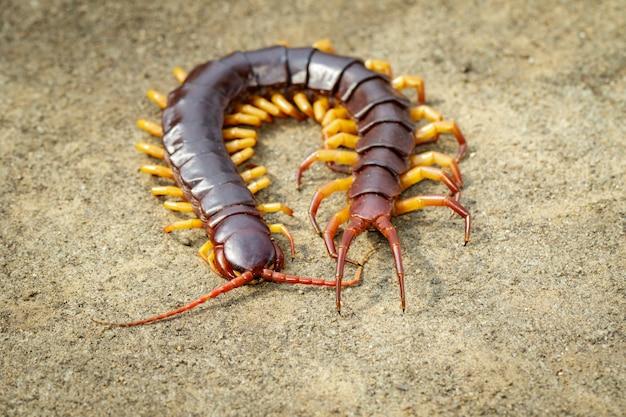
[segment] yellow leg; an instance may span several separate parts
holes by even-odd
[[[256,139],[250,138],[246,138],[242,139],[232,140],[225,143],[225,146],[228,153],[232,154],[238,151],[243,149],[252,147],[256,145]]]
[[[241,104],[234,107],[237,112],[238,112],[250,115],[257,117],[263,121],[268,123],[272,122],[272,117],[265,111],[255,106],[248,104]]]
[[[169,196],[173,197],[180,198],[184,197],[184,193],[179,187],[173,186],[161,186],[157,187],[153,187],[151,190],[151,194],[154,196]]]
[[[158,165],[144,165],[139,168],[140,172],[148,174],[165,178],[174,178],[173,171],[169,168]]]
[[[282,203],[264,203],[266,204],[261,204],[257,206],[258,210],[263,213],[271,213],[282,212],[290,216],[293,216],[293,210],[289,207]]]
[[[269,177],[265,176],[257,180],[252,182],[248,184],[247,188],[249,189],[252,194],[255,194],[260,191],[268,187],[271,185],[271,181]]]
[[[457,162],[451,157],[445,154],[433,151],[423,153],[410,156],[411,167],[438,165],[441,167],[450,169],[454,179],[459,187],[462,187],[463,183],[461,174]]]
[[[327,198],[335,192],[346,191],[348,190],[354,181],[354,176],[349,176],[351,177],[342,178],[332,181],[319,188],[314,195],[309,208],[309,216],[311,223],[318,234],[321,234],[321,230],[317,222],[316,217],[317,212],[322,201]]]
[[[407,88],[411,88],[415,89],[418,98],[418,102],[422,104],[425,102],[425,88],[423,79],[421,77],[414,75],[404,75],[394,79],[392,82],[392,86],[397,90],[403,90]]]
[[[312,47],[326,53],[334,54],[336,52],[331,40],[329,39],[321,39],[313,43]]]
[[[313,108],[314,116],[315,120],[319,123],[321,123],[329,107],[329,103],[328,98],[324,96],[321,96],[315,100],[313,104]]]
[[[164,227],[164,232],[169,233],[174,231],[192,229],[203,228],[204,226],[200,219],[191,219],[187,220],[178,221]]]
[[[137,120],[137,127],[153,136],[157,137],[161,137],[163,136],[163,132],[161,126],[156,123],[142,119],[138,119],[140,120]]]
[[[465,243],[469,242],[470,234],[470,214],[461,204],[449,196],[433,195],[426,195],[424,196],[418,196],[409,198],[404,200],[396,201],[394,207],[394,214],[395,216],[404,214],[430,206],[446,206],[465,219]]]
[[[215,266],[214,262],[215,262],[214,258],[213,245],[209,239],[205,244],[204,243],[198,251],[198,254],[204,261],[208,263],[212,271],[218,275],[221,275]]]
[[[352,120],[342,119],[336,119],[322,129],[323,134],[327,137],[334,135],[341,132],[350,133],[357,133],[357,126],[356,122]]]
[[[166,201],[163,203],[163,207],[167,209],[172,211],[183,212],[192,212],[193,208],[192,204],[187,202],[182,202]]]
[[[289,45],[288,41],[283,39],[280,39],[276,41],[275,44],[278,45],[286,47],[290,46]]]
[[[307,97],[305,93],[300,92],[293,95],[293,100],[296,105],[300,111],[310,117],[314,116],[313,108]]]
[[[257,133],[255,130],[238,127],[234,127],[228,128],[222,130],[224,140],[239,139],[250,138],[257,139]]]
[[[420,144],[429,143],[438,140],[440,134],[452,134],[459,144],[459,148],[456,159],[457,163],[463,157],[467,149],[467,144],[464,136],[455,122],[451,120],[446,120],[442,121],[437,121],[424,126],[415,133],[415,143]]]
[[[285,114],[300,120],[304,118],[302,114],[298,112],[298,111],[282,94],[278,93],[274,93],[271,97],[271,102],[279,108],[281,112]]]
[[[245,182],[249,182],[253,180],[261,177],[267,173],[267,168],[263,166],[259,166],[248,170],[244,171],[240,174],[242,178]]]
[[[329,149],[335,149],[341,146],[353,149],[355,148],[359,140],[359,136],[347,133],[339,133],[332,136],[325,141],[325,147]]]
[[[255,106],[265,111],[271,115],[277,117],[283,116],[280,110],[276,105],[264,98],[259,96],[252,96],[251,99],[251,103]]]
[[[292,236],[286,227],[282,224],[270,224],[269,227],[271,233],[280,234],[282,234],[289,240],[292,259],[295,255],[295,244]]]
[[[444,172],[436,168],[423,166],[419,166],[411,169],[400,176],[400,185],[403,191],[404,190],[417,183],[425,179],[429,179],[435,181],[439,181],[445,184],[453,194],[457,194],[459,191],[458,187],[451,178],[447,176]]]
[[[392,77],[392,70],[391,65],[388,61],[384,60],[374,59],[369,59],[365,61],[365,67],[370,70],[385,75],[390,78]]]
[[[344,119],[349,118],[349,114],[347,110],[342,106],[337,106],[334,108],[329,110],[324,116],[322,120],[321,125],[324,127],[328,125],[333,121],[337,119]]]
[[[251,148],[246,148],[236,153],[232,155],[231,154],[231,159],[235,165],[239,165],[248,160],[254,156],[254,150]]]
[[[425,119],[430,122],[434,122],[443,120],[443,117],[441,113],[427,105],[420,105],[410,109],[410,115],[413,121],[417,121]]]
[[[208,257],[211,252],[212,252],[213,246],[210,240],[209,240],[203,244],[200,248],[198,252],[198,255],[203,259],[208,262]]]
[[[152,89],[149,89],[146,93],[147,98],[161,109],[164,109],[167,105],[167,97],[163,94]]]
[[[333,162],[344,165],[353,165],[358,161],[359,155],[355,151],[335,150],[327,150],[324,149],[313,152],[310,156],[306,158],[300,166],[297,173],[297,186],[300,187],[302,174],[312,166],[316,162]]]
[[[163,147],[146,143],[144,142],[140,142],[135,144],[135,149],[138,151],[158,159],[163,160],[164,158],[165,151]]]
[[[249,114],[241,113],[237,113],[233,114],[227,115],[224,118],[224,126],[234,126],[243,124],[244,125],[249,125],[257,127],[261,126],[262,123],[260,118]]]
[[[337,233],[338,228],[349,220],[350,216],[350,208],[351,207],[347,206],[335,214],[333,216],[329,222],[323,234],[323,238],[328,255],[333,258],[337,258],[337,253],[335,245],[334,238]],[[358,264],[351,260],[349,262],[353,263]]]
[[[174,76],[179,83],[183,83],[187,77],[187,72],[182,68],[177,66],[173,68],[172,72]]]

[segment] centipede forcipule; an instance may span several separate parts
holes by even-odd
[[[334,54],[329,42],[320,42],[313,47],[289,48],[281,45],[245,52],[235,52],[222,58],[199,65],[187,75],[179,68],[174,73],[182,84],[166,97],[151,90],[147,95],[163,108],[161,126],[139,120],[140,127],[156,136],[161,136],[164,148],[144,143],[137,145],[137,149],[166,162],[167,166],[143,165],[141,171],[175,180],[176,186],[153,188],[152,194],[182,198],[180,202],[165,201],[166,208],[194,213],[198,218],[180,221],[166,227],[167,232],[180,229],[204,228],[209,239],[199,252],[216,273],[227,279],[226,283],[186,305],[166,313],[127,323],[105,323],[125,327],[150,323],[185,312],[219,295],[258,279],[271,282],[336,287],[336,310],[341,309],[341,287],[359,283],[362,265],[352,280],[343,280],[346,262],[359,263],[346,258],[354,237],[369,229],[377,229],[388,239],[393,254],[400,293],[401,309],[405,309],[404,272],[399,238],[390,218],[429,206],[447,206],[465,219],[465,244],[470,236],[470,214],[458,201],[462,180],[457,163],[467,151],[466,141],[455,122],[444,120],[440,113],[425,105],[424,83],[418,76],[402,76],[392,79],[390,64],[379,60],[363,60]],[[325,162],[333,168],[348,167],[350,174],[324,185],[314,195],[309,212],[313,227],[323,238],[328,254],[337,260],[335,280],[327,280],[283,273],[284,255],[270,233],[283,233],[289,238],[293,255],[293,240],[285,227],[279,224],[267,226],[262,213],[282,211],[290,215],[290,209],[281,203],[258,204],[253,194],[270,184],[261,165],[239,173],[237,166],[252,157],[257,131],[240,125],[258,126],[275,118],[288,116],[301,120],[312,117],[323,125],[324,148],[311,154],[297,169],[298,187],[303,173],[315,162]],[[332,217],[323,234],[315,218],[322,200],[339,190],[347,192],[349,203]],[[423,179],[439,180],[449,188],[450,195],[425,195],[399,200],[400,192]],[[460,146],[456,158],[433,151],[414,154],[415,145],[435,142],[444,133],[453,134]],[[419,104],[415,105],[399,91],[414,87]],[[338,251],[334,239],[339,227],[345,224]],[[428,123],[418,129],[415,124],[423,119]],[[437,165],[449,170],[449,174],[431,165]]]

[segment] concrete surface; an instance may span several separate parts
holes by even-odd
[[[0,12],[0,415],[151,415],[212,416],[277,415],[624,415],[625,365],[624,315],[626,202],[625,183],[626,4],[621,0],[598,2],[368,2],[244,2],[134,2],[85,2],[5,1]],[[125,321],[172,308],[222,283],[194,254],[203,240],[201,231],[164,236],[160,227],[174,220],[147,191],[156,181],[135,172],[148,159],[132,150],[132,144],[147,137],[133,127],[136,117],[159,117],[142,95],[149,86],[167,91],[175,85],[168,72],[174,65],[191,66],[234,50],[263,47],[280,38],[303,46],[321,37],[331,37],[341,53],[391,59],[396,73],[422,73],[431,103],[461,124],[471,144],[471,156],[461,164],[467,182],[462,200],[475,216],[472,243],[462,247],[462,222],[444,209],[431,209],[396,220],[404,246],[409,310],[401,314],[389,250],[374,232],[358,240],[353,252],[358,258],[373,247],[379,249],[367,267],[363,286],[345,291],[343,316],[335,314],[333,291],[266,284],[243,288],[178,319],[138,329],[106,330],[90,321],[93,317]],[[315,188],[335,176],[321,166],[308,173],[302,193],[295,192],[293,170],[319,143],[319,129],[312,124],[286,121],[263,129],[256,160],[268,164],[275,186],[259,195],[262,201],[286,201],[296,209],[296,218],[271,217],[293,229],[299,254],[286,270],[331,277],[335,269],[306,220],[306,208]],[[326,220],[343,202],[339,196],[324,204],[320,219]],[[409,194],[442,192],[441,185],[427,184],[410,189]],[[435,148],[454,151],[450,139]]]

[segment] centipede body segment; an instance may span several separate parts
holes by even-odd
[[[359,283],[362,265],[352,280],[344,280],[345,262],[360,263],[347,257],[354,238],[369,228],[379,230],[389,242],[394,260],[400,293],[401,309],[405,309],[404,272],[400,242],[391,218],[429,206],[446,206],[465,219],[465,243],[470,235],[470,214],[459,202],[462,179],[458,163],[467,150],[466,141],[457,124],[425,104],[424,82],[419,76],[408,75],[392,78],[391,66],[385,61],[359,59],[335,54],[329,41],[320,41],[312,47],[292,48],[280,45],[247,52],[235,52],[222,58],[199,65],[188,74],[178,66],[173,73],[181,84],[166,96],[150,89],[148,98],[163,109],[161,124],[140,120],[137,126],[153,136],[162,138],[162,146],[148,143],[136,144],[137,150],[164,161],[165,165],[144,165],[140,171],[172,180],[172,185],[152,188],[152,194],[177,199],[165,201],[164,206],[170,210],[192,213],[195,217],[165,226],[165,232],[202,227],[209,239],[199,250],[200,256],[208,262],[212,270],[228,280],[213,291],[178,309],[142,320],[114,325],[131,326],[154,322],[189,310],[219,295],[256,280],[331,287],[336,287],[336,309],[341,309],[341,288]],[[331,169],[348,174],[323,186],[315,192],[309,210],[311,224],[323,238],[328,254],[337,261],[335,280],[328,280],[281,273],[285,263],[283,252],[271,234],[276,233],[286,235],[293,255],[294,242],[284,224],[266,224],[265,216],[280,212],[291,216],[291,209],[283,203],[259,203],[254,195],[271,184],[265,166],[237,169],[254,156],[254,146],[258,139],[255,127],[286,116],[300,120],[312,118],[322,126],[323,147],[306,158],[296,171],[298,188],[304,172],[316,162],[325,162]],[[337,192],[347,192],[348,204],[332,217],[323,232],[315,217],[323,200]],[[424,179],[438,181],[448,188],[449,195],[425,195],[402,199],[401,192]],[[443,134],[450,134],[458,141],[459,149],[455,157],[433,151],[415,153],[416,146],[436,141]],[[418,103],[414,104],[400,91],[415,88]],[[338,248],[334,239],[340,227],[344,228]]]

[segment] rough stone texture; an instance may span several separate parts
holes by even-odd
[[[5,1],[0,14],[0,415],[393,415],[622,415],[626,406],[624,316],[626,203],[625,182],[626,4],[620,0],[600,2],[430,2],[300,2],[189,3],[141,1],[128,4]],[[133,151],[132,144],[147,137],[133,127],[136,117],[159,117],[142,95],[149,86],[167,91],[175,85],[168,73],[174,65],[190,66],[235,50],[263,47],[280,38],[304,46],[321,37],[331,37],[341,53],[391,59],[396,73],[422,73],[431,103],[461,124],[471,144],[471,156],[461,164],[467,184],[462,200],[474,214],[473,242],[462,247],[462,222],[443,209],[431,209],[396,220],[404,246],[409,310],[401,314],[389,250],[379,234],[359,238],[353,252],[358,258],[372,247],[379,248],[368,265],[363,286],[345,291],[343,315],[335,314],[333,291],[266,284],[242,289],[178,319],[137,329],[104,330],[90,318],[135,319],[179,305],[221,283],[194,254],[203,240],[201,231],[164,236],[160,227],[176,218],[147,193],[157,181],[135,172],[148,158]],[[296,193],[292,176],[297,164],[319,145],[319,129],[310,122],[285,121],[263,129],[256,161],[268,164],[275,185],[259,197],[264,201],[286,201],[296,209],[296,218],[271,217],[290,226],[297,240],[298,255],[286,270],[331,277],[334,268],[305,218],[308,202],[315,188],[335,176],[321,166],[306,174],[304,190]],[[338,196],[324,204],[320,219],[324,220],[343,204]],[[441,185],[423,184],[407,193],[442,193]],[[454,152],[452,141],[443,140],[437,148]]]

